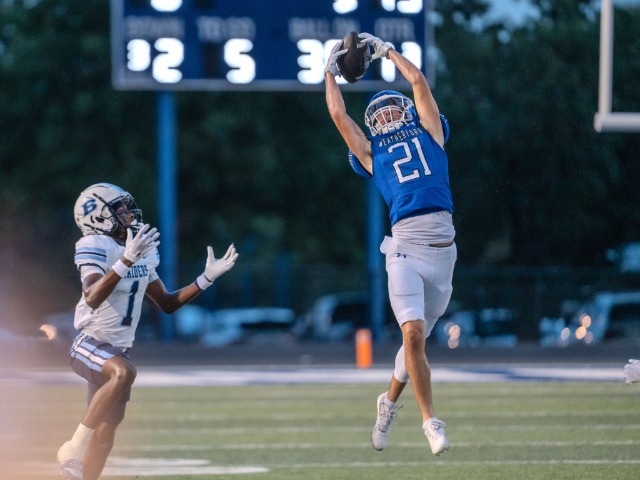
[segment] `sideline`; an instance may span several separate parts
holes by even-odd
[[[372,368],[366,369],[331,367],[247,367],[212,368],[200,366],[181,366],[179,367],[141,367],[136,378],[136,387],[209,386],[231,386],[297,384],[375,384],[388,382],[391,374],[391,368]],[[459,365],[450,367],[432,368],[432,383],[542,382],[555,381],[569,382],[578,381],[601,382],[624,382],[623,367],[618,368],[588,365],[580,366],[556,365]],[[85,382],[70,370],[62,369],[0,369],[0,385],[6,386],[19,384],[36,385],[80,385]]]

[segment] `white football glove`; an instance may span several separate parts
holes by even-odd
[[[370,60],[373,60],[385,57],[390,49],[394,47],[389,43],[384,42],[379,38],[374,36],[368,33],[361,33],[357,36],[369,45],[373,47],[374,50]]]
[[[632,384],[640,382],[640,360],[634,359],[629,359],[629,363],[624,366],[624,372],[625,380],[627,384]]]
[[[339,40],[334,46],[330,54],[326,64],[324,72],[326,73],[328,72],[335,76],[339,76],[341,75],[337,66],[337,59],[341,56],[347,53],[348,49],[344,49],[340,50],[341,43]]]
[[[134,236],[133,229],[127,229],[127,237],[125,247],[124,257],[133,263],[135,263],[143,257],[151,250],[159,245],[161,243],[157,240],[160,235],[156,228],[148,229],[151,227],[147,224],[144,224]]]
[[[232,243],[222,258],[218,259],[215,258],[213,248],[210,246],[207,247],[208,253],[208,257],[206,263],[204,272],[196,280],[196,284],[202,291],[212,285],[215,279],[231,269],[235,264],[235,262],[239,255],[236,251],[235,247]]]

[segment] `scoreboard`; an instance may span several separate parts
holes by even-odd
[[[431,0],[111,0],[112,84],[118,90],[157,90],[318,91],[324,89],[324,67],[332,47],[350,31],[367,32],[393,44],[395,48],[426,72],[427,68],[427,50],[432,36],[426,19]],[[391,61],[384,59],[373,62],[363,79],[352,85],[337,77],[346,89],[368,91],[386,89],[405,90],[408,86]]]

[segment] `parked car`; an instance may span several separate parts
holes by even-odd
[[[292,330],[296,316],[293,309],[277,307],[256,307],[252,308],[235,308],[214,310],[206,313],[204,319],[203,332],[199,339],[201,344],[208,347],[220,346],[242,342],[265,343],[275,343],[283,341],[291,341],[295,339]]]
[[[477,310],[461,310],[452,312],[448,317],[441,318],[435,325],[432,336],[437,344],[449,346],[449,348],[468,347],[514,347],[518,344],[517,327],[518,314],[515,310],[507,308],[486,308]]]
[[[575,344],[596,344],[611,339],[640,339],[640,291],[614,292],[605,291],[597,293],[577,308],[574,314],[567,319],[563,317],[553,318],[543,318],[539,324],[540,342],[541,346],[558,346],[563,347]]]
[[[334,341],[353,340],[356,329],[365,328],[371,328],[371,317],[369,313],[370,306],[369,293],[364,291],[354,291],[329,294],[317,298],[309,310],[297,318],[293,331],[299,339],[327,341]],[[400,331],[385,295],[385,306],[383,333],[385,339],[400,337]]]

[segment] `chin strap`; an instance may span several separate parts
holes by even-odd
[[[395,120],[397,121],[390,122],[382,127],[381,128],[381,133],[389,133],[394,131],[400,128],[405,125],[405,122],[399,120]]]

